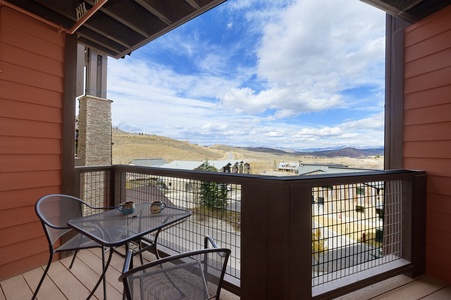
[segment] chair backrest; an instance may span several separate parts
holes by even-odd
[[[85,203],[80,199],[72,196],[60,194],[50,194],[41,198],[36,202],[35,209],[37,215],[41,221],[50,244],[52,245],[61,237],[71,231],[70,227],[68,227],[67,222],[71,219],[83,216],[82,215],[82,208]]]
[[[226,268],[230,253],[230,249],[220,248],[206,249],[189,252],[164,258],[132,269],[123,273],[120,278],[123,282],[127,297],[130,299],[191,299],[189,300],[219,299],[219,297]]]

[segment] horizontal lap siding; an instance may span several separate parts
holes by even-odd
[[[427,190],[427,241],[426,250],[427,272],[431,275],[451,283],[451,241],[449,237],[451,233],[451,6],[436,14],[407,28],[405,34],[405,45],[404,126],[404,168],[426,170],[428,175]]]
[[[61,167],[62,116],[64,81],[64,34],[60,33],[48,26],[1,5],[0,10],[0,221],[0,258],[0,281],[46,263],[48,252],[48,247],[40,224],[34,210],[35,201],[43,195],[61,191]]]

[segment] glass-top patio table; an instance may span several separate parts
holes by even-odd
[[[88,297],[90,298],[103,278],[110,263],[114,247],[123,246],[128,250],[130,242],[138,240],[142,237],[151,233],[157,232],[165,227],[175,224],[189,217],[191,213],[189,210],[167,206],[159,214],[153,214],[150,209],[151,203],[146,202],[135,205],[135,211],[130,214],[124,214],[116,208],[104,212],[73,219],[68,222],[68,226],[88,237],[94,240],[105,247],[111,249],[109,257],[105,267],[98,282]]]

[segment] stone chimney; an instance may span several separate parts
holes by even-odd
[[[78,143],[77,157],[81,160],[81,165],[87,166],[108,165],[112,165],[112,135],[111,100],[100,98],[93,96],[87,95],[79,98]]]

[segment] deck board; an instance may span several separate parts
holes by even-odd
[[[444,288],[431,294],[424,298],[424,300],[447,300],[451,299],[451,287],[449,286],[448,286]]]
[[[85,299],[91,289],[99,278],[101,269],[101,249],[90,249],[81,251],[77,255],[77,259],[72,269],[68,269],[72,257],[65,258],[53,263],[38,295],[38,299]],[[451,299],[451,285],[426,276],[415,280],[403,275],[400,275],[392,278],[353,292],[335,299],[338,300],[376,300],[384,299],[395,300],[402,299],[415,300],[419,299],[430,300],[443,300]],[[31,299],[33,292],[37,285],[44,270],[44,266],[0,282],[0,300],[14,300]],[[122,285],[118,280],[123,264],[123,258],[114,253],[107,275],[107,287],[108,299],[117,300],[122,299]],[[240,297],[223,290],[221,294],[221,300],[236,300]],[[100,285],[92,299],[103,299],[103,289]],[[145,256],[146,261],[155,259],[147,252]]]
[[[85,299],[89,294],[88,288],[83,285],[82,282],[69,271],[66,269],[62,263],[58,261],[59,262],[54,262],[48,272],[50,280],[55,283],[65,296],[66,298],[71,299]],[[41,299],[47,299],[46,297]]]
[[[378,300],[383,299],[421,299],[447,286],[447,284],[429,277],[425,277],[418,280],[413,281],[394,290],[387,294],[374,298]]]
[[[96,272],[88,265],[86,259],[84,261],[85,253],[83,252],[90,253],[86,251],[82,251],[78,256],[79,260],[75,262],[73,266],[70,270],[73,276],[79,279],[83,285],[90,289],[93,287],[98,280],[100,275]],[[122,299],[122,293],[116,288],[107,280],[107,289],[108,299]],[[98,299],[103,299],[103,285],[101,284],[94,294]],[[62,262],[65,267],[69,269],[70,260],[63,260]],[[100,264],[102,260],[98,259],[92,263],[95,264]]]
[[[63,294],[54,282],[47,277],[44,281],[41,287],[38,295],[38,299],[50,299],[50,297],[54,297],[56,299],[65,299]],[[39,282],[44,271],[44,267],[40,267],[30,271],[23,274],[23,277],[26,283],[31,296],[22,299],[31,299],[33,293]],[[11,300],[8,296],[6,300]]]
[[[389,293],[394,290],[398,288],[414,281],[414,280],[407,276],[401,275],[380,282],[376,284],[371,285],[365,288],[361,289],[340,297],[336,298],[336,300],[362,300],[371,299],[386,293]]]
[[[31,290],[28,288],[23,288],[28,286],[23,276],[19,275],[12,278],[8,279],[3,282],[2,283],[2,288],[4,295],[4,299],[11,300],[27,299],[31,299],[32,295]]]

